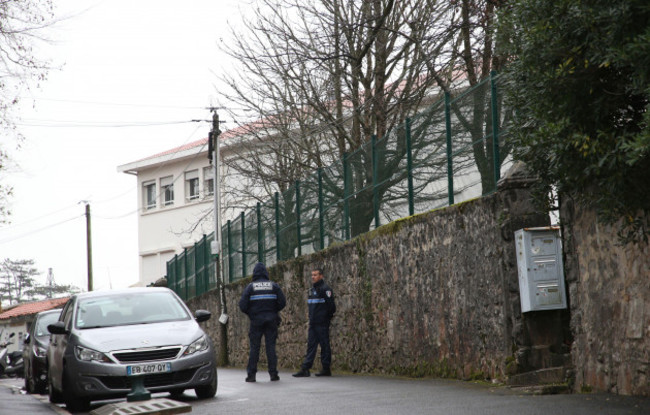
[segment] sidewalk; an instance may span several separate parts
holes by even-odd
[[[22,390],[23,382],[23,378],[5,378],[0,380],[0,415],[14,415],[19,414],[42,415],[66,415],[69,413],[60,408],[50,404],[47,395],[31,395]]]

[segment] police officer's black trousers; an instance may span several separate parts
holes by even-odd
[[[249,359],[247,369],[249,375],[256,374],[260,351],[262,335],[265,339],[266,353],[268,363],[268,370],[271,375],[277,374],[277,366],[276,343],[278,331],[277,321],[273,321],[255,322],[251,321],[249,332],[250,350]]]
[[[330,369],[331,363],[331,352],[329,334],[329,323],[319,325],[309,325],[307,353],[303,362],[302,368],[307,370],[311,368],[315,359],[318,345],[320,344],[321,350],[321,358],[322,368],[326,370]]]

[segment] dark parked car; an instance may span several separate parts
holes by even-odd
[[[24,363],[24,367],[25,389],[30,393],[44,393],[47,385],[47,372],[46,353],[50,338],[50,334],[47,328],[48,325],[57,321],[62,309],[57,309],[38,313],[35,318],[24,341],[23,357]]]
[[[114,291],[97,291],[75,295],[67,302],[57,322],[47,326],[52,336],[47,352],[49,395],[53,403],[64,402],[70,412],[87,411],[91,401],[124,397],[131,391],[134,377],[142,377],[144,385],[150,392],[166,391],[176,395],[191,387],[199,398],[210,398],[216,394],[217,386],[216,356],[211,340],[197,324],[210,318],[211,314],[204,310],[197,310],[193,318],[187,307],[174,292],[166,288],[134,288]]]

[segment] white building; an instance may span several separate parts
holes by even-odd
[[[208,139],[204,138],[140,160],[119,166],[118,171],[137,176],[138,190],[138,239],[139,261],[139,286],[145,286],[166,275],[166,262],[185,249],[189,248],[205,234],[209,234],[214,231],[213,199],[214,187],[213,169],[208,160]],[[225,140],[235,135],[236,131],[231,130],[220,135],[220,140]]]

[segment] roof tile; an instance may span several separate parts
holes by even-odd
[[[57,298],[22,304],[20,304],[4,312],[0,313],[0,320],[6,320],[15,317],[31,315],[44,311],[50,310],[64,305],[68,301],[69,297],[65,297],[63,298]]]

